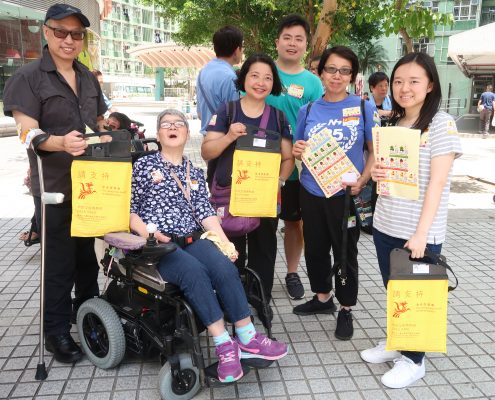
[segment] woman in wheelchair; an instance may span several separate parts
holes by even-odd
[[[221,382],[233,382],[243,376],[240,358],[260,358],[268,360],[278,360],[287,354],[287,345],[270,339],[256,331],[251,321],[250,312],[238,271],[233,262],[237,257],[237,252],[230,251],[230,261],[218,248],[228,246],[229,242],[209,201],[203,171],[196,167],[182,154],[189,135],[188,121],[180,111],[169,109],[159,114],[157,121],[157,136],[161,146],[160,152],[145,156],[136,161],[133,169],[130,229],[144,238],[149,236],[145,224],[154,223],[158,229],[154,235],[159,242],[174,241],[178,246],[177,250],[162,257],[157,268],[163,279],[179,286],[213,339],[218,359],[218,377]],[[236,338],[231,338],[225,328],[222,308],[235,326]],[[199,238],[204,231],[209,231],[223,243],[218,247],[213,241]]]

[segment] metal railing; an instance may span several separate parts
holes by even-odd
[[[440,109],[450,114],[454,115],[459,116],[461,111],[465,109],[467,105],[467,98],[449,98],[447,99],[443,99],[440,106]]]

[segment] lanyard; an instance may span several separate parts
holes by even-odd
[[[195,209],[192,203],[191,198],[191,190],[190,167],[190,161],[186,159],[187,166],[186,169],[186,189],[182,184],[176,173],[171,169],[169,169],[170,173],[172,177],[176,182],[179,188],[182,192],[192,211],[194,220],[196,221],[203,230],[205,230],[201,222],[197,218],[195,213]]]
[[[186,187],[185,189],[180,180],[174,171],[170,169],[170,174],[172,177],[176,182],[179,188],[182,192],[183,193],[185,198],[190,205],[194,213],[194,208],[191,202],[191,194],[190,167],[190,163],[187,159],[186,164],[187,162],[186,173]]]

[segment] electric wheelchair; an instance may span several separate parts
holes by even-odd
[[[158,386],[161,397],[167,400],[184,400],[192,398],[202,387],[225,386],[217,378],[217,362],[207,367],[199,338],[205,328],[177,287],[164,281],[157,270],[158,261],[177,248],[175,243],[158,244],[153,235],[157,228],[150,223],[147,227],[149,235],[148,239],[122,232],[106,234],[103,239],[109,245],[100,263],[108,282],[99,298],[89,299],[80,306],[77,315],[77,324],[81,345],[88,359],[97,367],[107,369],[117,366],[124,358],[126,351],[145,357],[159,356],[162,365],[158,379]],[[256,305],[267,333],[271,337],[271,310],[265,297],[260,277],[247,266],[240,274],[250,304]],[[258,359],[241,360],[245,376],[251,368],[267,368],[273,361]],[[85,156],[90,156],[101,150],[102,145],[90,145]],[[139,142],[132,147],[141,149]],[[134,153],[133,160],[138,159]]]

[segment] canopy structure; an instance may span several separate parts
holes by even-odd
[[[477,75],[486,75],[495,74],[495,23],[491,23],[474,29],[450,36],[449,41],[448,54],[466,76],[471,77]]]
[[[127,50],[130,55],[137,58],[146,65],[152,67],[189,67],[200,68],[216,56],[212,49],[206,47],[194,46],[188,48],[169,43],[157,43],[155,44],[145,44]]]

